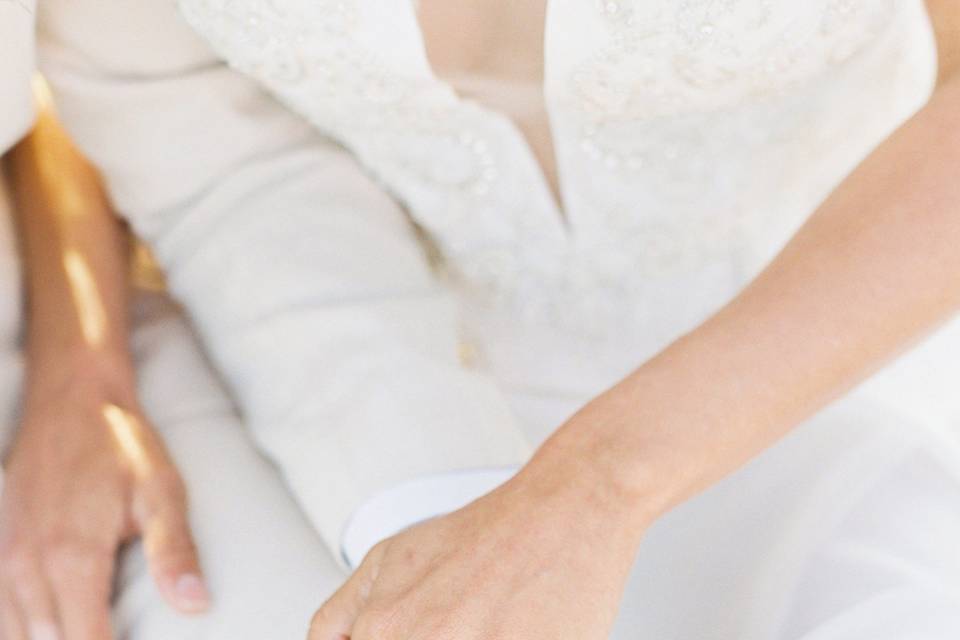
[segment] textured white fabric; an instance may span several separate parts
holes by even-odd
[[[401,201],[437,244],[470,310],[465,321],[482,343],[482,355],[499,377],[582,393],[619,376],[729,298],[860,158],[926,99],[935,73],[932,40],[921,0],[775,0],[727,2],[677,2],[673,0],[549,1],[547,12],[544,82],[565,211],[557,211],[539,167],[517,127],[500,113],[459,97],[430,68],[413,6],[404,0],[251,1],[177,0],[185,16],[228,62],[253,76],[289,106],[344,145]],[[678,301],[677,288],[698,293]],[[545,357],[556,358],[556,366],[543,367]]]
[[[513,410],[529,439],[536,442],[596,393],[698,322],[742,287],[847,170],[927,99],[935,69],[929,24],[918,0],[682,2],[552,2],[548,32],[548,89],[570,228],[562,226],[523,141],[509,120],[458,99],[429,73],[410,7],[394,0],[181,0],[182,10],[219,52],[261,84],[227,69],[179,22],[168,3],[49,0],[44,21],[45,67],[57,90],[63,115],[82,146],[106,173],[116,203],[154,246],[251,421],[259,444],[277,461],[300,502],[332,548],[339,548],[341,528],[362,500],[425,473],[521,459],[525,447],[512,432]],[[870,511],[896,469],[904,474],[903,488],[950,513],[959,501],[954,481],[907,480],[906,459],[953,479],[958,467],[956,394],[950,392],[960,342],[955,322],[875,380],[822,413],[757,461],[657,523],[642,548],[615,637],[763,639],[806,635],[811,619],[854,619],[836,638],[864,640],[875,591],[857,584],[870,558],[838,570],[829,550],[875,516],[897,521],[897,509]],[[937,634],[958,634],[941,595],[925,601],[909,583],[887,609],[916,632],[938,611]],[[834,571],[851,578],[830,581],[839,609],[797,597],[798,586]],[[922,539],[939,558],[953,558],[954,523],[945,517],[940,535]],[[318,134],[261,92],[265,87],[320,128]],[[441,260],[444,278],[434,278],[423,259],[425,243]],[[897,535],[877,545],[892,557],[902,550]],[[463,339],[470,345],[472,370],[456,359]],[[358,162],[320,133],[350,148]]]
[[[412,3],[388,0],[264,1],[178,0],[184,16],[230,64],[246,72],[324,133],[347,146],[406,208],[439,250],[460,305],[463,334],[473,345],[479,365],[509,387],[574,403],[599,392],[702,320],[742,288],[847,172],[929,97],[935,74],[935,46],[922,0],[854,0],[699,2],[628,0],[606,3],[551,0],[548,4],[545,85],[566,211],[558,212],[521,134],[503,115],[459,97],[430,70]],[[895,388],[905,410],[960,419],[960,401],[948,381],[960,356],[960,322],[955,321],[867,387],[887,398]]]

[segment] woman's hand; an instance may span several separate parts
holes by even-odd
[[[7,459],[0,513],[0,612],[4,640],[102,640],[110,638],[109,605],[117,551],[121,545],[142,535],[151,571],[164,597],[177,609],[188,614],[206,609],[208,602],[188,524],[184,486],[162,443],[139,411],[132,393],[115,394],[87,377],[74,376],[67,384],[48,386],[45,392],[30,391],[17,439]]]
[[[625,504],[590,473],[566,464],[561,468],[536,460],[510,482],[456,513],[424,523],[377,545],[350,580],[315,615],[308,640],[493,640],[511,638],[549,638],[553,640],[602,640],[608,637],[643,527],[625,526],[632,517],[622,511]]]
[[[209,601],[189,529],[184,486],[163,445],[139,410],[127,323],[129,296],[127,239],[105,196],[96,172],[77,151],[57,121],[47,92],[39,91],[38,98],[43,107],[33,132],[11,152],[10,165],[27,279],[27,358],[24,418],[4,468],[6,473],[0,505],[0,621],[4,640],[104,640],[110,637],[109,604],[118,547],[141,536],[150,567],[162,595],[177,609],[188,614],[206,609]]]

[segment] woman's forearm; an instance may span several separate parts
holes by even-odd
[[[0,510],[5,558],[18,560],[0,564],[0,582],[18,587],[0,592],[0,609],[9,614],[8,629],[29,628],[36,637],[110,637],[110,596],[117,549],[139,538],[151,574],[163,599],[183,614],[204,612],[210,601],[191,534],[184,484],[161,438],[139,406],[128,342],[128,255],[125,236],[105,198],[97,176],[73,146],[50,111],[43,112],[33,133],[13,151],[10,161],[27,277],[27,376],[24,408],[17,437],[4,461],[6,484]]]
[[[684,336],[566,424],[539,454],[541,460],[564,459],[550,453],[569,448],[590,452],[588,465],[599,467],[618,496],[644,508],[635,510],[641,518],[658,514],[733,471],[833,399],[841,395],[948,318],[960,305],[960,78],[945,80],[928,105],[875,151],[810,218],[776,259],[736,298],[705,323]]]
[[[106,200],[97,175],[76,150],[48,107],[40,114],[35,131],[11,152],[10,163],[27,283],[28,401],[31,391],[61,384],[80,373],[86,381],[110,385],[119,393],[131,392],[133,375],[128,352],[127,315],[128,286],[126,237]]]

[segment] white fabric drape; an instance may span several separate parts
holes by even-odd
[[[70,11],[66,4],[49,3],[44,28],[45,70],[57,94],[62,118],[86,153],[102,168],[120,210],[155,250],[175,296],[185,304],[216,364],[226,377],[257,442],[278,466],[321,535],[338,555],[344,526],[361,502],[394,485],[426,474],[466,468],[515,465],[524,461],[530,450],[504,399],[489,379],[460,365],[457,309],[431,272],[424,251],[404,214],[343,150],[317,134],[258,90],[255,84],[218,64],[163,2],[135,9],[112,2]],[[150,70],[151,53],[129,60],[142,71],[106,73],[116,61],[105,53],[99,62],[94,24],[115,11],[148,28],[151,35],[141,46],[163,50],[174,43],[181,46],[169,69]],[[79,64],[89,59],[107,66]]]

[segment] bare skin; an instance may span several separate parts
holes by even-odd
[[[556,432],[511,482],[458,512],[419,526],[377,545],[349,582],[315,614],[309,640],[504,640],[508,639],[601,640],[608,637],[630,565],[647,528],[663,513],[732,472],[960,310],[960,185],[955,178],[960,161],[960,17],[955,0],[928,0],[940,40],[941,82],[930,103],[874,152],[813,215],[769,267],[724,309],[592,402]]]
[[[110,638],[110,597],[118,547],[141,536],[158,589],[173,607],[185,613],[201,612],[209,603],[187,519],[186,497],[182,482],[161,441],[140,409],[136,392],[134,369],[127,346],[128,246],[122,229],[108,206],[95,174],[77,153],[49,110],[41,116],[34,132],[12,152],[10,160],[28,282],[28,362],[23,417],[13,446],[4,463],[5,483],[0,509],[0,615],[3,640],[104,640]]]

